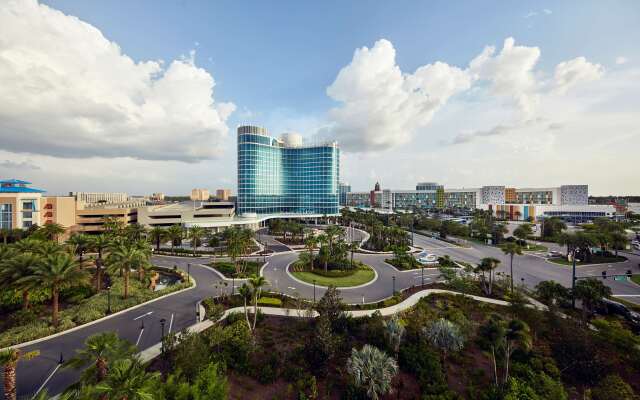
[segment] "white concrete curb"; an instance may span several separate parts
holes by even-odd
[[[376,282],[378,278],[378,274],[375,268],[367,266],[372,269],[374,273],[374,278],[370,281],[360,285],[347,287],[337,287],[335,288],[341,291],[344,290],[348,290],[357,289],[368,286]],[[311,287],[315,286],[306,282],[301,280],[292,275],[289,269],[290,265],[296,261],[292,261],[285,267],[285,271],[289,277],[301,284]],[[328,286],[324,286],[316,284],[316,288],[328,289]]]

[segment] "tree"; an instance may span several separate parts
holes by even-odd
[[[77,350],[75,355],[65,363],[65,367],[83,370],[83,381],[90,383],[95,383],[102,382],[107,376],[110,364],[116,360],[122,359],[133,356],[136,352],[136,348],[127,341],[119,338],[115,332],[103,332],[91,336],[86,339],[84,348]],[[84,369],[89,366],[90,368]]]
[[[131,269],[137,267],[144,257],[144,255],[135,245],[119,244],[111,249],[107,262],[110,273],[118,272],[124,277],[124,290],[123,297],[124,299],[128,298],[129,286],[129,278]]]
[[[325,234],[327,238],[327,242],[329,249],[329,253],[333,255],[333,246],[335,239],[343,235],[344,231],[345,230],[341,227],[337,225],[329,225],[325,230]]]
[[[16,387],[16,371],[17,363],[21,360],[29,360],[39,355],[39,351],[32,351],[24,354],[20,349],[12,348],[0,351],[0,366],[4,367],[4,375],[3,377],[5,400],[16,400],[17,396]]]
[[[30,253],[22,253],[12,257],[0,258],[0,283],[0,287],[22,291],[22,306],[25,310],[29,308],[29,298],[30,292],[34,287],[34,282],[27,278],[31,276],[33,269],[43,261],[41,255]]]
[[[567,228],[567,227],[564,221],[558,217],[552,217],[550,218],[544,218],[542,222],[541,236],[543,239],[556,237],[558,235]]]
[[[328,262],[331,257],[331,252],[327,244],[328,242],[328,235],[322,234],[317,237],[317,239],[320,244],[320,248],[318,254],[319,261],[324,265],[324,271],[327,272],[328,268]]]
[[[104,251],[111,246],[111,240],[108,236],[104,234],[100,234],[92,237],[91,249],[97,251],[98,255],[95,263],[96,269],[95,274],[95,278],[96,291],[101,291],[102,275],[102,270],[104,263]]]
[[[306,238],[305,242],[305,246],[310,255],[309,259],[310,261],[310,270],[313,270],[313,265],[314,257],[313,253],[318,242],[316,238],[312,236],[310,236]]]
[[[205,236],[205,232],[204,228],[194,225],[188,231],[188,235],[191,240],[192,248],[193,248],[193,252],[194,258],[196,255],[196,251],[197,247],[200,243],[201,239]]]
[[[83,257],[86,251],[90,248],[91,244],[91,238],[87,235],[82,233],[78,233],[72,235],[67,241],[67,243],[74,247],[74,252],[79,258],[79,263],[80,267],[84,267],[83,261]]]
[[[511,357],[515,349],[519,348],[527,350],[531,347],[531,339],[529,327],[525,322],[517,319],[513,319],[508,322],[504,340],[505,342],[505,369],[504,382],[507,382],[509,378],[509,369]]]
[[[326,316],[335,331],[339,321],[343,317],[343,313],[345,306],[340,296],[340,293],[335,286],[329,286],[322,297],[314,307],[320,316]]]
[[[261,293],[262,287],[268,284],[267,280],[263,276],[253,275],[247,280],[252,290],[253,297],[254,313],[254,317],[253,324],[251,330],[254,331],[256,326],[258,309],[257,308],[258,299]]]
[[[3,243],[5,245],[7,245],[8,239],[11,235],[11,230],[4,228],[0,228],[0,237],[2,237]]]
[[[367,344],[360,350],[353,348],[350,358],[347,361],[346,369],[352,378],[356,386],[366,391],[368,397],[375,400],[392,391],[391,383],[398,371],[398,366],[395,360],[384,353],[375,347]]]
[[[144,237],[147,232],[146,228],[143,226],[137,223],[133,223],[128,225],[125,227],[124,232],[128,239],[132,241],[137,241],[144,238]]]
[[[42,226],[39,230],[43,235],[46,239],[53,241],[58,242],[58,237],[65,232],[65,228],[61,225],[57,223],[47,223]]]
[[[636,400],[637,398],[632,387],[617,375],[608,375],[598,383],[598,385],[591,391],[591,399],[596,400]]]
[[[181,226],[176,224],[171,226],[167,229],[167,234],[171,241],[171,251],[173,255],[174,253],[174,249],[176,244],[180,245],[182,243],[183,235],[184,235],[183,230]]]
[[[99,383],[95,387],[95,392],[100,395],[105,394],[111,399],[126,400],[152,400],[160,382],[159,378],[160,374],[156,372],[152,373],[147,373],[141,362],[136,359],[130,358],[113,361],[106,379]]]
[[[540,298],[540,300],[550,307],[550,309],[554,309],[558,305],[569,297],[569,293],[568,289],[563,286],[555,281],[549,281],[543,281],[538,283],[535,288],[536,295]]]
[[[615,256],[618,257],[618,253],[619,249],[624,249],[627,244],[628,244],[629,240],[627,236],[624,233],[620,232],[614,232],[610,234],[610,243],[613,248],[615,252]]]
[[[252,326],[250,322],[249,321],[247,303],[247,299],[251,297],[252,291],[251,293],[251,288],[245,284],[242,285],[242,286],[238,288],[238,292],[239,294],[243,299],[244,305],[243,303],[245,317],[248,329],[251,331]]]
[[[513,235],[517,238],[521,240],[526,242],[526,239],[533,233],[531,224],[526,223],[520,225],[514,230]]]
[[[232,227],[224,230],[224,238],[226,242],[227,253],[231,258],[234,264],[234,268],[237,275],[241,272],[238,266],[237,259],[242,253],[243,243],[242,245],[241,229],[236,227]]]
[[[596,305],[604,298],[611,295],[612,292],[610,287],[606,286],[599,280],[592,278],[582,279],[576,283],[574,296],[582,301],[583,321],[586,322],[588,312],[592,312]]]
[[[491,350],[493,364],[495,384],[500,385],[497,364],[497,357],[502,354],[504,358],[504,378],[503,383],[508,381],[510,360],[514,350],[518,348],[527,349],[531,346],[531,339],[528,325],[522,321],[515,319],[509,321],[505,320],[498,314],[491,314],[485,324],[480,327],[479,333],[485,346]]]
[[[515,255],[522,255],[522,249],[520,245],[515,243],[507,243],[502,246],[502,250],[504,254],[510,256],[510,291],[513,292],[514,288],[513,281],[514,277],[513,276],[513,263]]]
[[[43,288],[50,289],[52,294],[52,323],[54,327],[58,327],[59,295],[60,290],[69,287],[76,286],[88,283],[88,275],[85,270],[80,269],[78,264],[74,257],[66,253],[51,254],[40,263],[33,266],[31,275],[21,279],[22,282],[37,285]]]
[[[395,313],[388,321],[384,321],[385,335],[389,347],[397,357],[402,339],[405,332],[404,326],[400,323],[400,319],[398,317]]]
[[[440,318],[432,323],[429,327],[424,328],[424,332],[431,345],[438,349],[442,354],[442,359],[443,369],[445,365],[447,354],[459,351],[463,348],[465,339],[459,327],[455,324],[443,318]]]
[[[167,230],[163,228],[158,226],[154,226],[149,232],[149,237],[153,243],[155,243],[156,247],[156,251],[160,251],[160,247],[163,240],[167,238],[168,234]]]
[[[350,252],[350,264],[352,270],[353,268],[353,263],[354,251],[358,250],[359,248],[359,246],[357,242],[350,242],[348,246],[348,248]]]
[[[476,272],[482,272],[481,279],[483,285],[483,289],[487,295],[491,295],[493,286],[493,279],[494,271],[498,266],[500,264],[500,260],[491,257],[487,257],[482,259],[479,265],[475,269]],[[488,285],[485,278],[485,272],[489,272],[489,280]]]

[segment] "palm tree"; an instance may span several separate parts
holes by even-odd
[[[514,289],[513,282],[513,261],[515,255],[523,255],[521,246],[516,243],[510,242],[502,246],[502,250],[504,254],[510,256],[510,289],[512,293]]]
[[[237,257],[242,254],[242,241],[240,229],[236,227],[225,229],[224,234],[224,238],[226,242],[227,253],[232,260],[234,264],[234,268],[237,274],[241,273],[240,272],[237,261]]]
[[[310,264],[310,270],[313,270],[313,264],[314,258],[313,253],[316,246],[318,242],[316,238],[312,236],[310,236],[306,238],[305,242],[305,246],[309,253],[310,257],[309,256]]]
[[[460,351],[463,348],[465,339],[457,325],[443,318],[440,318],[432,323],[428,328],[424,328],[424,333],[431,344],[442,352],[442,360],[443,368],[446,368],[446,358],[448,353]]]
[[[587,318],[587,313],[593,310],[596,305],[604,298],[611,295],[612,291],[611,288],[605,285],[600,281],[593,278],[586,279],[582,279],[576,282],[574,296],[582,301],[583,320],[586,324]]]
[[[92,240],[89,236],[85,234],[79,233],[80,234],[75,234],[70,237],[66,242],[74,247],[74,252],[78,255],[79,259],[79,263],[82,268],[83,266],[83,257],[86,251],[90,248]]]
[[[152,249],[147,241],[143,239],[141,239],[133,243],[133,247],[135,247],[139,252],[139,256],[135,264],[131,266],[138,271],[138,280],[143,282],[145,271],[151,267],[150,259],[152,254]]]
[[[360,350],[353,348],[351,356],[347,361],[346,367],[347,371],[353,379],[355,385],[365,390],[369,398],[376,400],[388,393],[392,390],[392,381],[398,371],[398,366],[395,360],[375,347],[367,344]]]
[[[22,306],[24,310],[29,309],[29,298],[30,292],[34,287],[34,282],[24,279],[31,276],[33,268],[42,262],[42,257],[36,254],[30,253],[22,253],[11,257],[3,258],[0,264],[0,287],[9,288],[22,291]]]
[[[38,253],[44,257],[51,255],[62,253],[65,251],[64,247],[53,241],[49,241],[45,240],[46,241],[37,241],[37,246],[33,250]]]
[[[108,235],[102,234],[91,237],[91,248],[97,252],[98,256],[95,263],[96,269],[95,275],[96,289],[97,293],[101,290],[102,272],[102,268],[104,264],[104,250],[108,249],[111,245],[111,240]]]
[[[113,362],[105,379],[95,386],[96,393],[107,395],[109,399],[126,400],[150,400],[155,398],[154,396],[159,380],[160,374],[156,372],[152,373],[148,373],[140,361],[132,358],[125,358]]]
[[[555,281],[543,281],[537,284],[535,288],[536,294],[542,301],[550,307],[550,310],[553,310],[558,303],[568,298],[569,294],[568,289],[563,286]]]
[[[160,247],[163,240],[163,239],[167,238],[168,234],[167,230],[159,226],[154,226],[149,232],[149,237],[152,242],[155,243],[156,249],[156,251],[160,251]]]
[[[52,323],[54,327],[58,327],[59,295],[59,291],[64,288],[76,286],[87,283],[89,279],[88,274],[80,268],[73,256],[67,253],[60,253],[47,256],[41,263],[35,265],[32,269],[32,274],[20,280],[22,282],[37,285],[43,288],[50,289],[52,294]]]
[[[90,336],[85,342],[85,347],[76,351],[76,355],[65,363],[65,367],[83,370],[88,366],[93,366],[86,370],[83,374],[87,381],[94,383],[102,382],[107,376],[110,363],[116,360],[130,357],[136,353],[136,349],[127,341],[119,338],[115,332],[104,332]]]
[[[57,223],[47,223],[39,229],[47,239],[53,241],[58,242],[58,237],[65,232],[66,229],[61,225]]]
[[[110,236],[122,236],[125,229],[125,224],[123,220],[117,217],[113,216],[114,217],[103,217],[103,225],[104,233]]]
[[[350,261],[351,269],[353,269],[353,263],[354,251],[358,250],[359,246],[358,246],[357,242],[350,242],[348,245],[348,249],[350,252]]]
[[[205,233],[205,232],[204,228],[194,225],[189,229],[188,234],[189,238],[191,239],[194,258],[196,255],[196,249]]]
[[[238,290],[239,295],[243,298],[244,304],[244,310],[246,322],[249,330],[251,331],[252,327],[249,321],[247,303],[247,299],[251,296],[252,292],[250,287],[245,284],[243,284]]]
[[[0,366],[4,366],[4,378],[3,376],[5,399],[8,400],[16,400],[17,396],[16,391],[16,368],[18,361],[31,359],[39,355],[39,351],[33,351],[23,354],[20,349],[11,348],[1,351],[0,352]]]
[[[340,226],[336,225],[329,225],[325,231],[325,235],[327,236],[327,242],[329,249],[329,253],[332,254],[333,252],[333,246],[334,240],[342,235],[344,231]]]
[[[513,235],[517,238],[521,240],[526,242],[526,239],[533,233],[531,224],[526,223],[520,225],[514,230]]]
[[[5,245],[7,245],[8,237],[11,236],[11,232],[10,230],[5,228],[1,228],[0,231],[0,238],[1,236],[4,244]]]
[[[183,230],[181,226],[176,224],[177,225],[173,225],[167,229],[167,234],[171,241],[171,251],[173,255],[174,253],[174,248],[176,244],[177,243],[181,244],[182,243],[183,235]]]
[[[482,258],[480,264],[476,268],[476,272],[480,271],[482,274],[482,279],[483,287],[487,295],[492,295],[493,279],[493,275],[494,271],[498,266],[500,264],[500,260],[490,257]],[[489,272],[489,282],[486,286],[485,276],[485,272]]]
[[[515,349],[519,348],[527,350],[531,347],[531,338],[528,325],[524,322],[520,320],[515,319],[510,321],[509,320],[505,334],[505,371],[504,382],[507,382],[509,378],[509,371],[510,359]]]
[[[110,273],[116,272],[120,272],[124,279],[124,290],[123,297],[124,299],[128,298],[129,284],[129,277],[131,269],[138,266],[140,261],[144,256],[140,250],[134,246],[122,244],[119,244],[112,249],[107,260],[108,266]]]
[[[400,323],[400,319],[398,317],[396,313],[390,319],[384,322],[385,336],[390,347],[393,351],[397,358],[402,338],[405,332],[404,326]]]
[[[325,246],[328,242],[328,236],[325,234],[321,234],[316,237],[317,244],[319,244],[320,248],[318,253],[319,261],[324,264],[325,273],[328,269],[328,262],[330,258],[330,251],[327,246]]]
[[[131,240],[136,241],[142,239],[147,232],[146,228],[143,226],[137,223],[133,223],[126,226],[125,231],[126,236]]]
[[[620,232],[612,232],[610,236],[610,243],[613,248],[614,248],[615,252],[615,256],[618,257],[618,250],[620,249],[624,249],[624,248],[628,243],[628,238],[624,233]]]
[[[260,296],[262,287],[268,284],[267,280],[263,276],[253,275],[248,279],[248,281],[251,287],[253,296],[254,312],[254,319],[252,329],[253,332],[256,326],[257,318],[257,311],[258,311],[257,307],[258,299]]]

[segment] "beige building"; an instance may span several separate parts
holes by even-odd
[[[231,196],[231,189],[217,189],[216,192],[216,198],[219,199],[217,200],[228,201],[230,196]]]
[[[194,188],[196,189],[192,189],[190,197],[192,201],[208,201],[210,197],[210,194],[208,189],[202,189]]]
[[[152,201],[163,201],[165,197],[164,193],[158,192],[156,193],[154,193],[148,198]]]
[[[198,225],[202,227],[217,228],[227,227],[235,223],[235,208],[233,203],[229,202],[203,202],[194,204],[189,202],[163,205],[149,206],[138,209],[138,223],[146,227],[155,227],[153,226],[168,227],[174,225],[179,225],[187,227]]]
[[[77,209],[75,214],[76,224],[73,231],[91,234],[98,234],[104,232],[104,222],[110,218],[114,218],[126,225],[137,223],[137,215],[138,213],[136,208],[103,206],[105,207],[90,207]]]
[[[101,192],[70,192],[69,195],[74,197],[79,202],[88,204],[107,203],[122,203],[128,201],[129,197],[127,193]]]

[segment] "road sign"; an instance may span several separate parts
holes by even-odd
[[[628,280],[628,277],[624,276],[615,276],[614,279],[616,281],[624,281]]]

